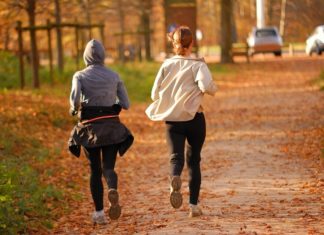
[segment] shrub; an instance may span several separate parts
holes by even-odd
[[[12,53],[4,51],[0,51],[0,56],[1,60],[0,67],[0,88],[7,88],[9,89],[13,88],[17,88],[20,86],[19,81],[19,62],[17,57]]]

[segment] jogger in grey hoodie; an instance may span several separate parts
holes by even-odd
[[[70,96],[70,111],[71,115],[75,115],[79,113],[80,120],[71,132],[71,136],[69,140],[69,147],[72,153],[78,157],[80,153],[79,145],[83,147],[85,154],[89,161],[91,170],[90,183],[91,192],[95,207],[95,211],[92,217],[94,223],[103,224],[107,222],[105,217],[103,205],[103,193],[102,174],[107,183],[109,189],[108,194],[108,199],[110,203],[108,214],[111,219],[118,219],[121,213],[121,208],[119,204],[119,195],[117,191],[118,178],[114,169],[116,161],[117,152],[122,156],[131,145],[133,141],[133,137],[129,130],[120,122],[118,114],[123,109],[129,109],[129,101],[126,89],[123,83],[117,74],[104,66],[105,52],[103,45],[98,40],[92,40],[87,43],[84,53],[84,60],[86,68],[75,73],[72,80],[72,86]]]

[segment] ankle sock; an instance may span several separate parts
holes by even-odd
[[[104,214],[104,210],[103,209],[99,211],[95,211],[95,215],[98,216],[103,216]]]

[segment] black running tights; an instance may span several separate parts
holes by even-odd
[[[114,170],[118,149],[118,145],[108,145],[108,146],[92,148],[84,148],[85,154],[89,161],[90,165],[91,172],[90,179],[90,187],[92,196],[95,206],[96,211],[99,211],[103,209],[103,190],[102,175],[103,175],[107,183],[109,189],[112,188],[117,189],[118,177]]]
[[[188,167],[189,173],[189,189],[190,193],[189,204],[197,205],[199,196],[201,181],[201,176],[200,165],[201,155],[200,155],[205,138],[206,134],[206,127],[204,115],[203,113],[197,113],[193,119],[189,121],[184,121],[174,122],[166,121],[167,135],[167,141],[170,151],[171,158],[170,159],[170,170],[171,176],[177,175],[181,175],[184,165],[185,155],[184,157],[185,145],[187,139],[186,158],[186,163]]]

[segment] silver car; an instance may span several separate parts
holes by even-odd
[[[282,54],[282,46],[283,44],[282,39],[276,27],[264,27],[262,28],[253,28],[247,39],[247,43],[249,48],[248,50],[250,56],[251,56],[257,53],[274,53],[275,56],[281,56]]]
[[[306,41],[306,45],[305,50],[306,54],[311,55],[313,54],[311,53],[315,53],[319,55],[324,51],[324,25],[319,25],[321,26],[317,26],[311,36],[310,35]]]

